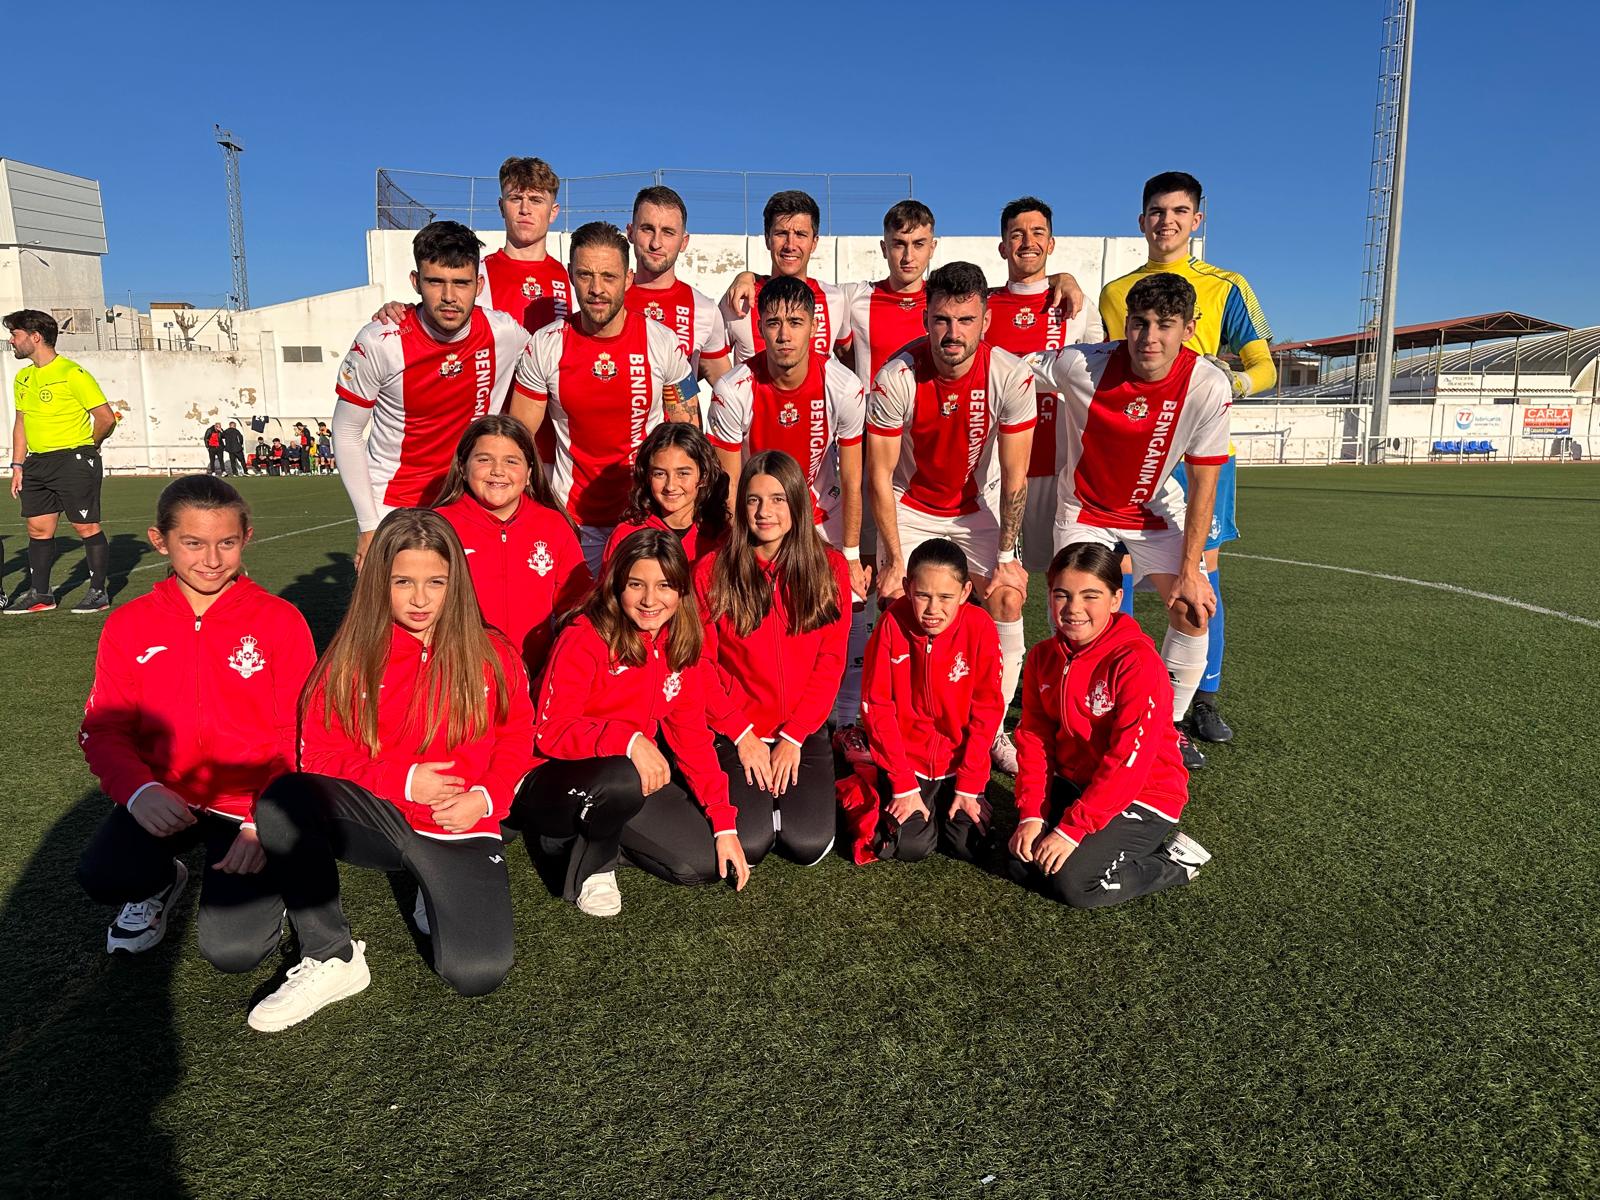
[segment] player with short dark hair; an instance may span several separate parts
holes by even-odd
[[[480,242],[470,229],[454,221],[436,221],[421,229],[413,240],[415,268],[410,279],[420,301],[398,311],[398,323],[388,322],[389,308],[359,331],[339,370],[331,432],[343,482],[355,510],[358,532],[355,560],[358,569],[377,524],[391,510],[430,503],[439,493],[461,435],[474,418],[501,410],[530,335],[510,313],[478,307]]]
[[[1270,352],[1271,332],[1257,299],[1243,276],[1192,257],[1191,244],[1205,217],[1201,182],[1188,172],[1170,171],[1154,175],[1144,186],[1138,225],[1148,244],[1149,260],[1142,267],[1106,285],[1099,302],[1107,330],[1120,329],[1129,289],[1152,274],[1169,273],[1185,278],[1197,291],[1198,315],[1189,347],[1225,371],[1236,400],[1268,391],[1276,384],[1276,369]],[[1234,734],[1217,709],[1225,645],[1225,620],[1220,578],[1219,547],[1239,536],[1236,515],[1236,461],[1232,442],[1217,481],[1216,506],[1205,544],[1205,563],[1217,607],[1207,627],[1208,647],[1206,667],[1189,722],[1189,732],[1201,740],[1216,743],[1230,742]],[[1242,366],[1237,373],[1219,357],[1225,351],[1239,356]],[[1132,580],[1124,578],[1125,611],[1132,611]],[[1188,489],[1188,472],[1180,465],[1175,475],[1176,486]],[[1185,761],[1204,758],[1191,745]]]
[[[676,277],[676,266],[680,255],[689,244],[686,206],[681,196],[671,187],[657,186],[644,188],[636,195],[626,235],[634,250],[635,272],[624,302],[629,310],[666,325],[675,335],[698,375],[714,385],[731,367],[731,351],[720,311],[715,301]]]
[[[89,572],[89,586],[73,612],[94,614],[110,607],[107,583],[110,547],[99,521],[103,461],[100,447],[116,428],[116,419],[102,391],[88,371],[55,350],[59,325],[48,313],[24,308],[3,317],[14,357],[30,363],[15,376],[11,495],[19,497],[28,535],[28,586],[3,607],[5,615],[23,615],[53,610],[58,606],[49,580],[57,554],[54,538],[59,517],[63,512],[82,539]]]

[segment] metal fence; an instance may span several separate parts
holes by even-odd
[[[1569,462],[1593,461],[1600,452],[1600,406],[1568,402],[1560,405],[1398,406],[1390,409],[1390,437],[1378,438],[1372,434],[1370,405],[1277,405],[1257,402],[1236,404],[1232,410],[1231,431],[1241,465],[1333,465],[1442,463]]]
[[[768,197],[779,190],[800,189],[814,196],[822,213],[822,236],[880,233],[883,212],[897,201],[912,197],[913,179],[911,173],[806,173],[658,168],[651,170],[563,178],[557,225],[566,232],[592,220],[607,220],[622,226],[630,219],[633,200],[640,188],[668,185],[684,198],[691,228],[707,232],[760,234],[762,209]],[[496,228],[503,222],[498,208],[499,188],[497,177],[457,175],[379,168],[376,180],[376,220],[378,229],[417,229],[436,219],[453,219],[476,229]]]

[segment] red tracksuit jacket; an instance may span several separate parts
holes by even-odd
[[[503,522],[468,493],[461,498],[439,509],[462,541],[483,619],[506,635],[521,654],[529,677],[539,674],[553,639],[553,619],[581,603],[593,582],[576,535],[564,515],[523,496],[516,512]]]
[[[348,735],[325,714],[321,687],[312,696],[302,723],[300,762],[303,771],[345,779],[396,805],[416,832],[436,839],[499,834],[500,821],[507,815],[518,783],[527,770],[532,746],[532,705],[523,664],[507,640],[490,635],[511,695],[507,720],[495,724],[494,673],[484,664],[491,726],[481,736],[454,746],[448,745],[446,720],[420,751],[418,731],[410,718],[413,704],[425,697],[428,651],[416,637],[394,625],[378,703],[379,754],[374,758],[360,741]],[[424,762],[454,762],[444,773],[464,778],[468,787],[482,790],[491,809],[467,832],[452,835],[437,824],[429,807],[410,798],[413,767]]]
[[[862,712],[875,764],[887,775],[895,795],[918,791],[918,778],[934,780],[954,774],[957,791],[981,796],[990,778],[990,747],[1003,716],[999,635],[993,619],[979,607],[964,603],[949,627],[933,638],[923,632],[915,618],[910,597],[902,596],[892,604],[875,628],[865,653]]]
[[[579,616],[558,637],[540,682],[535,733],[535,766],[551,759],[573,760],[627,755],[635,736],[654,740],[659,727],[696,800],[705,811],[714,833],[736,832],[736,811],[729,800],[728,782],[715,753],[706,713],[707,699],[715,693],[716,684],[710,660],[704,655],[687,669],[671,671],[656,639],[643,634],[648,654],[644,665],[636,668],[613,660],[609,648],[585,617]]]
[[[681,541],[686,555],[693,567],[702,558],[712,556],[727,538],[726,527],[722,536],[708,541],[701,538],[698,524],[682,532]],[[672,529],[658,516],[650,514],[643,523],[622,522],[616,526],[603,552],[602,564],[608,563],[616,548],[625,537],[641,529],[651,528],[674,533],[680,532]]]
[[[107,618],[98,645],[94,682],[85,707],[79,742],[89,766],[113,801],[123,806],[150,784],[164,785],[192,806],[248,822],[258,793],[274,778],[295,768],[297,698],[316,659],[311,633],[298,609],[242,576],[219,596],[201,619],[196,617],[174,578],[159,581],[150,593],[115,608]]]
[[[1081,789],[1081,798],[1068,809],[1057,829],[1077,844],[1135,803],[1177,822],[1187,798],[1187,780],[1171,719],[1173,691],[1156,647],[1133,618],[1119,612],[1092,643],[1077,651],[1059,634],[1031,648],[1025,661],[1022,688],[1022,718],[1014,736],[1019,762],[1015,791],[1019,817],[1044,817],[1050,778],[1059,774]]]
[[[707,656],[715,662],[723,696],[713,699],[711,715],[714,729],[735,740],[750,728],[765,740],[781,737],[798,745],[823,726],[832,711],[845,670],[852,613],[852,596],[846,559],[831,547],[825,551],[837,583],[839,618],[807,634],[790,634],[776,566],[764,567],[774,591],[773,602],[761,624],[747,637],[740,637],[726,616],[706,622]],[[696,564],[694,583],[702,615],[710,612],[708,601],[715,555]]]

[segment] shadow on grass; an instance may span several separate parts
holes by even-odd
[[[74,880],[74,865],[109,803],[99,792],[88,792],[46,833],[0,910],[0,1127],[5,1130],[0,1166],[0,1196],[189,1196],[178,1172],[172,1138],[158,1126],[154,1116],[179,1082],[181,1070],[170,988],[177,955],[186,944],[190,905],[175,913],[176,934],[149,954],[111,959],[104,952],[104,928],[114,914],[84,899]]]
[[[299,575],[278,594],[296,607],[306,619],[319,652],[326,648],[344,615],[349,603],[356,577],[351,554],[342,552],[328,552],[323,561],[311,570]]]
[[[143,534],[117,533],[108,535],[109,561],[107,579],[110,594],[114,600],[127,584],[130,575],[142,559],[156,554]],[[52,581],[54,592],[60,599],[88,582],[87,562],[82,556],[82,543],[68,526],[65,534],[57,533],[58,560],[76,554],[77,558],[71,571],[65,578]],[[6,538],[13,551],[9,559],[0,558],[0,580],[10,585],[10,590],[19,591],[28,586],[27,539],[25,532]]]

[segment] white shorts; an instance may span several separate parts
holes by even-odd
[[[593,577],[599,579],[603,553],[616,526],[602,527],[579,525],[577,529],[581,551]]]
[[[1140,529],[1113,529],[1074,522],[1068,525],[1054,524],[1054,545],[1056,552],[1069,545],[1092,542],[1114,549],[1119,542],[1125,546],[1132,561],[1134,582],[1156,574],[1177,575],[1182,565],[1183,533],[1181,529],[1144,530]]]
[[[1020,558],[1025,570],[1031,573],[1041,573],[1047,570],[1054,553],[1054,529],[1057,505],[1058,476],[1052,475],[1047,477],[1029,477],[1021,534],[1021,549]]]
[[[906,505],[901,497],[896,500],[896,516],[903,564],[908,565],[913,552],[925,541],[937,538],[946,538],[955,543],[966,555],[971,573],[986,578],[992,578],[997,567],[999,548],[999,529],[997,517],[988,507],[980,507],[977,512],[955,517],[944,517],[926,513]]]

